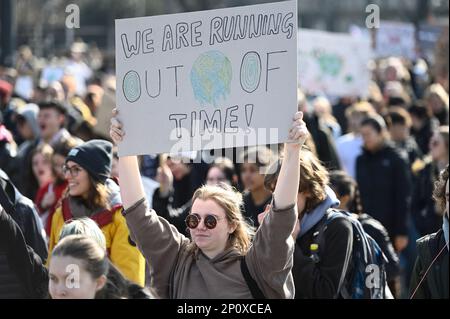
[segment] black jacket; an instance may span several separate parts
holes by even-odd
[[[13,298],[31,298],[36,299],[48,297],[48,273],[40,257],[26,244],[25,239],[18,225],[4,209],[0,205],[0,299]]]
[[[439,122],[437,119],[433,118],[428,120],[420,130],[415,130],[413,127],[411,130],[411,135],[413,136],[417,143],[423,155],[424,154],[428,154],[429,152],[429,143],[432,136],[439,126]]]
[[[410,291],[411,297],[415,291],[414,299],[449,299],[449,253],[447,248],[444,248],[445,244],[445,239],[442,229],[436,233],[424,237],[418,240],[417,243],[418,254],[411,279]],[[419,285],[427,270],[430,266],[432,262],[443,249],[443,253],[438,258],[430,269],[423,282]]]
[[[22,195],[12,183],[4,172],[0,170],[0,190],[3,196],[0,196],[0,204],[6,209],[11,203],[15,209],[8,209],[12,218],[13,218],[20,228],[27,244],[45,261],[47,259],[48,251],[45,239],[45,232],[44,230],[36,209],[32,201]]]
[[[412,215],[414,223],[420,237],[436,232],[442,227],[442,216],[440,216],[436,210],[436,205],[432,195],[434,190],[434,184],[439,175],[439,170],[433,162],[427,161],[423,169],[418,172],[414,180],[414,189],[412,199]]]
[[[330,222],[327,229],[323,234],[323,241],[326,247],[319,247],[319,251],[320,263],[315,263],[311,257],[310,245],[314,242],[314,233],[319,229],[320,222],[305,234],[301,237],[297,239],[294,254],[294,263],[292,272],[296,289],[296,299],[330,299],[334,298],[337,292],[345,261],[346,256],[351,256],[353,247],[353,229],[350,221],[343,218],[338,218]]]
[[[174,179],[173,185],[173,189],[166,198],[160,195],[160,188],[156,189],[152,197],[153,208],[157,213],[160,216],[164,218],[177,228],[180,233],[185,234],[186,232],[186,227],[184,221],[191,207],[191,199],[195,190],[192,181],[192,175],[188,173],[185,177],[178,181]]]
[[[256,205],[253,200],[252,196],[250,192],[245,192],[243,195],[243,208],[242,212],[245,217],[256,227],[259,227],[258,216],[260,214],[264,212],[267,205],[270,204],[271,200],[272,200],[272,196],[270,196],[260,205]]]
[[[397,150],[389,144],[385,144],[383,148],[375,153],[372,153],[366,150],[357,158],[356,169],[356,177],[360,191],[363,210],[379,221],[387,229],[389,234],[392,239],[399,235],[408,235],[407,220],[410,213],[411,195],[412,191],[411,178],[411,172],[408,164],[407,155]]]

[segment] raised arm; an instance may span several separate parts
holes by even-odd
[[[284,158],[274,193],[274,203],[265,217],[255,237],[254,242],[245,259],[251,274],[267,298],[294,298],[294,284],[291,272],[293,265],[293,257],[295,244],[292,236],[298,217],[296,206],[300,175],[300,150],[308,134],[305,124],[302,119],[303,114],[299,112],[295,115],[293,124],[289,132],[289,142],[285,147],[286,154]]]
[[[118,163],[120,182],[120,189],[123,205],[125,209],[129,208],[141,199],[145,197],[145,194],[140,174],[137,156],[127,156],[125,157],[120,157]],[[119,145],[125,135],[121,122],[117,120],[118,113],[115,109],[113,112],[113,117],[111,120],[111,124],[110,135],[116,145]]]
[[[154,210],[149,209],[147,201],[146,201],[137,160],[135,156],[119,157],[119,168],[120,190],[125,211],[125,218],[131,237],[136,243],[139,249],[146,259],[150,267],[151,281],[152,286],[161,298],[169,298],[171,272],[177,261],[179,253],[190,241],[178,232],[175,227],[171,225],[163,218],[158,216]],[[111,122],[111,126],[110,135],[115,143],[119,144],[125,134],[122,125],[118,119],[118,112],[114,111],[114,116]]]
[[[278,208],[285,208],[291,206],[296,203],[299,188],[300,170],[300,150],[308,135],[308,132],[305,124],[303,121],[303,112],[297,112],[294,117],[294,121],[290,130],[289,131],[289,142],[285,144],[285,157],[283,161],[277,183],[274,192],[274,201]]]

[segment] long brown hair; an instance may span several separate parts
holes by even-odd
[[[304,193],[308,195],[304,211],[299,213],[307,213],[313,210],[319,204],[326,199],[327,195],[325,189],[329,182],[329,177],[328,172],[324,166],[317,157],[317,156],[304,146],[301,151],[300,160],[300,172],[299,193]],[[278,163],[272,164],[278,166],[275,168],[271,167],[269,171],[275,173],[266,174],[264,183],[266,188],[273,191],[280,172],[282,159],[280,159]]]

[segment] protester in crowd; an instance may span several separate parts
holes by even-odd
[[[449,125],[449,97],[448,92],[446,92],[442,85],[438,84],[432,84],[427,90],[424,97],[427,107],[432,113],[435,118],[439,121],[440,125]]]
[[[267,169],[276,158],[271,150],[264,146],[260,146],[258,147],[252,147],[243,152],[240,169],[241,180],[245,189],[243,195],[244,209],[243,213],[255,226],[259,226],[258,215],[264,211],[272,199],[272,192],[264,187],[264,175]]]
[[[157,170],[156,180],[159,184],[159,188],[156,189],[153,194],[152,205],[153,209],[162,217],[171,222],[182,219],[183,212],[191,205],[190,201],[195,190],[193,180],[191,159],[189,154],[182,154],[179,156],[160,156],[160,166]],[[185,229],[185,226],[182,226],[183,223],[176,223],[176,226]]]
[[[42,141],[52,146],[65,140],[69,139],[71,136],[69,132],[65,128],[66,115],[67,109],[60,103],[56,101],[52,101],[48,102],[43,102],[39,104],[40,110],[38,116],[38,121],[41,131]]]
[[[358,102],[347,109],[346,114],[348,125],[350,131],[336,140],[336,148],[342,168],[354,179],[356,176],[356,159],[362,152],[363,140],[360,134],[360,129],[361,121],[370,114],[375,114],[375,110],[371,104],[367,102]]]
[[[298,89],[298,110],[304,112],[304,119],[307,125],[313,141],[315,145],[316,153],[319,158],[325,165],[328,169],[340,169],[340,164],[336,149],[335,143],[333,139],[331,131],[322,123],[319,121],[319,117],[315,114],[313,110],[302,91]]]
[[[286,145],[286,157],[280,173],[279,181],[274,191],[273,201],[269,212],[251,244],[251,228],[244,220],[239,207],[241,196],[223,184],[219,186],[205,186],[196,191],[192,200],[192,211],[186,221],[192,237],[192,241],[183,236],[165,220],[158,217],[154,211],[147,208],[136,157],[123,157],[119,159],[119,170],[121,178],[121,192],[125,208],[124,214],[134,239],[150,264],[155,268],[152,274],[152,284],[158,294],[164,298],[236,298],[240,299],[265,296],[267,298],[293,298],[294,288],[291,272],[293,248],[292,234],[297,218],[295,203],[298,190],[300,149],[306,138],[307,132],[301,113],[297,113],[288,138],[294,143]],[[111,128],[111,136],[116,143],[121,141],[125,132],[115,113]]]
[[[25,107],[21,108],[17,116],[17,127],[20,135],[24,141],[19,146],[17,155],[14,160],[14,173],[12,178],[20,191],[26,196],[34,199],[35,191],[38,187],[37,181],[33,176],[31,155],[36,148],[40,141],[40,129],[37,120],[39,111],[39,107],[35,104],[27,104]]]
[[[412,213],[415,226],[418,232],[421,237],[438,231],[441,225],[441,217],[443,213],[436,205],[432,197],[435,182],[438,180],[439,174],[449,163],[449,126],[442,126],[434,134],[430,142],[430,154],[421,161],[417,161],[413,167],[413,172],[415,177],[414,192],[412,198]]]
[[[363,227],[365,232],[373,238],[380,247],[387,259],[386,271],[388,284],[391,291],[396,298],[400,297],[400,286],[399,276],[400,272],[399,257],[395,251],[386,229],[381,223],[369,215],[363,212],[360,200],[359,190],[355,181],[343,171],[332,171],[330,174],[330,186],[337,196],[340,203],[338,208],[352,213],[356,214],[359,221]]]
[[[61,229],[65,222],[73,218],[88,217],[96,221],[104,233],[107,243],[107,249],[111,260],[127,278],[144,287],[145,269],[145,261],[131,239],[125,220],[121,214],[122,208],[118,185],[110,178],[112,154],[112,144],[102,140],[92,140],[72,149],[67,156],[64,171],[65,176],[68,181],[68,192],[55,212],[52,219],[49,247],[51,253],[58,242]]]
[[[324,125],[330,130],[334,141],[342,135],[342,131],[341,127],[332,113],[332,107],[330,101],[325,97],[318,97],[312,101],[315,114],[319,117],[319,119],[322,123]]]
[[[449,170],[448,165],[441,173],[435,185],[434,198],[441,211],[444,212],[443,217],[443,224],[441,229],[434,233],[421,238],[417,242],[418,255],[411,280],[410,288],[411,294],[411,299],[449,299]]]
[[[390,136],[392,141],[398,149],[402,150],[408,154],[409,163],[411,167],[414,162],[422,157],[422,154],[414,138],[410,136],[410,131],[412,124],[411,116],[405,109],[397,107],[391,107],[387,115],[386,120],[388,125]]]
[[[407,155],[401,152],[390,144],[387,133],[386,125],[382,117],[373,114],[362,121],[360,130],[364,143],[364,152],[357,158],[356,169],[356,179],[360,189],[363,211],[369,214],[382,223],[387,230],[397,252],[401,252],[408,245],[408,228],[407,224],[410,213],[410,205],[412,188],[411,185],[411,175],[408,163]]]
[[[120,274],[108,260],[107,252],[92,238],[80,235],[71,235],[62,239],[54,249],[49,267],[49,282],[48,287],[49,293],[52,299],[130,299],[130,293],[127,280],[119,275]],[[79,278],[79,282],[77,286],[73,286],[67,285],[68,269],[73,269],[77,267]]]
[[[225,157],[219,157],[214,160],[208,171],[206,181],[206,185],[216,185],[220,183],[226,183],[231,186],[237,188],[238,181],[238,177],[236,173],[235,168],[232,161]]]
[[[53,148],[49,144],[41,143],[33,151],[31,155],[31,167],[33,172],[34,178],[37,182],[38,188],[37,190],[33,190],[34,195],[33,199],[38,206],[41,203],[37,203],[38,198],[36,197],[39,192],[42,192],[42,189],[46,187],[49,183],[53,183],[54,177],[52,171],[52,162]],[[42,198],[39,198],[40,201]]]
[[[327,171],[317,158],[308,149],[302,149],[300,158],[300,182],[298,187],[297,204],[299,215],[298,225],[292,235],[296,241],[294,257],[293,275],[296,289],[296,299],[315,298],[333,298],[340,293],[339,285],[342,274],[346,272],[346,261],[352,253],[353,245],[353,233],[351,223],[345,219],[337,219],[330,224],[324,235],[324,240],[327,244],[325,248],[318,251],[320,263],[316,263],[311,257],[311,246],[314,242],[314,234],[319,228],[322,220],[326,220],[328,209],[339,207],[339,202],[335,194],[328,186],[328,175]],[[277,169],[271,169],[273,173],[266,175],[265,186],[270,189],[280,183]]]
[[[21,229],[10,215],[10,207],[7,212],[0,203],[0,299],[41,299],[47,297],[48,278],[48,274],[42,260],[27,244]]]
[[[144,288],[126,279],[118,269],[109,261],[109,269],[107,277],[111,284],[111,288],[117,289],[116,293],[124,298],[133,299],[147,299],[154,298],[154,295],[146,288]],[[80,235],[94,239],[100,247],[107,251],[106,239],[102,231],[93,219],[83,217],[71,221],[64,225],[61,231],[60,240],[68,236]],[[102,296],[106,299],[106,295]]]
[[[411,134],[416,141],[423,155],[428,154],[430,150],[429,145],[430,140],[433,134],[439,126],[438,120],[434,118],[430,110],[426,106],[419,102],[413,105],[409,110],[411,117],[412,121]]]
[[[31,247],[44,262],[47,258],[47,244],[45,238],[45,232],[35,207],[32,201],[21,194],[6,174],[5,172],[0,169],[0,203],[8,212],[8,213],[14,220],[20,228],[27,245]]]
[[[40,188],[36,196],[35,202],[47,234],[50,235],[52,218],[57,205],[67,189],[68,183],[63,172],[63,168],[67,156],[70,150],[76,146],[77,146],[77,141],[71,138],[54,146],[51,158],[52,175],[54,179]]]

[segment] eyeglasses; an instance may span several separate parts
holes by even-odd
[[[65,164],[62,168],[62,171],[64,175],[65,175],[70,172],[70,176],[73,178],[77,177],[80,171],[82,171],[82,169],[80,167],[76,166],[69,167],[66,165]]]
[[[186,217],[185,222],[187,227],[191,229],[194,229],[198,227],[202,218],[197,214],[190,214]],[[210,229],[214,229],[217,225],[218,221],[219,221],[224,218],[215,217],[217,216],[209,214],[205,216],[204,220],[204,224],[206,228]]]

